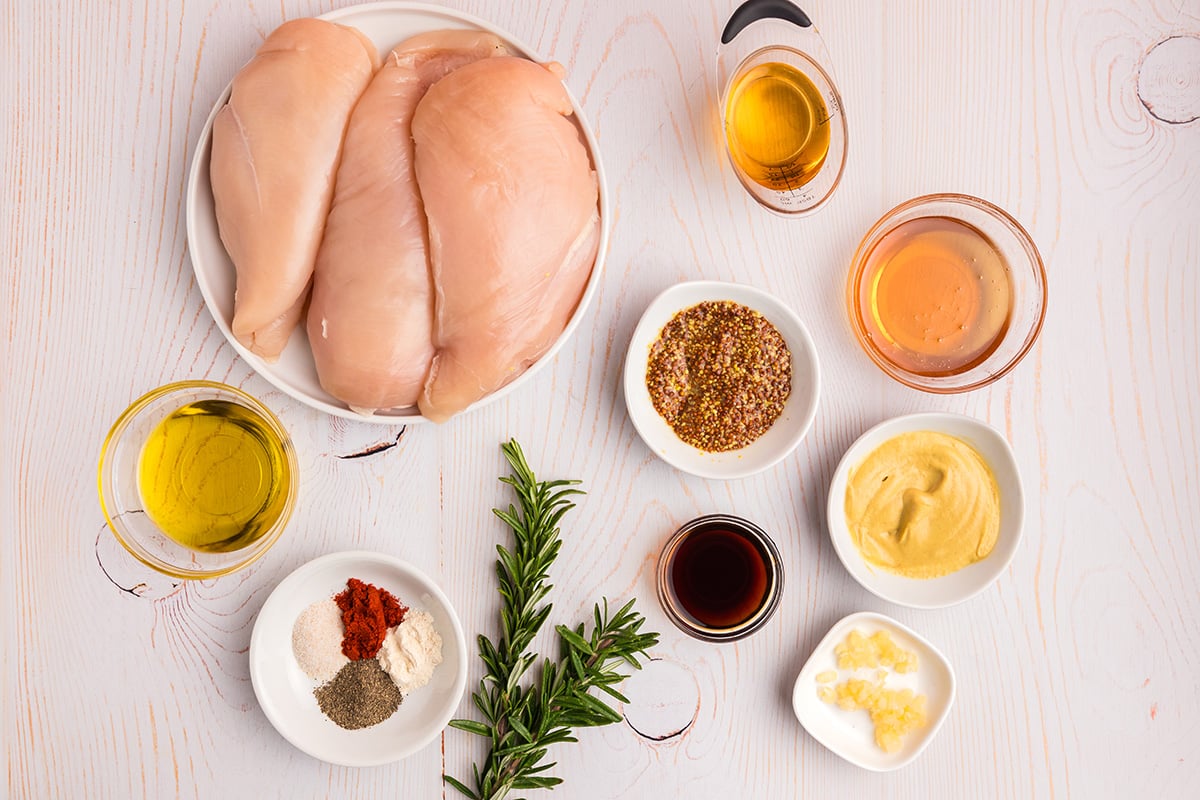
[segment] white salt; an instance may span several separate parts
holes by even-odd
[[[313,603],[300,614],[294,625],[292,639],[294,655],[301,669],[312,679],[323,683],[332,679],[349,660],[342,652],[341,647],[344,634],[341,612],[334,600],[330,597]]]

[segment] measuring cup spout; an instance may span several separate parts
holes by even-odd
[[[728,45],[745,28],[758,20],[772,18],[790,22],[801,28],[811,27],[812,23],[806,13],[797,6],[787,0],[748,0],[736,9],[730,17],[721,36],[721,45]]]

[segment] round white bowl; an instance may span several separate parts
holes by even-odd
[[[452,717],[465,691],[468,656],[463,631],[453,607],[438,586],[420,570],[397,558],[378,553],[350,551],[326,555],[302,565],[279,583],[265,602],[255,622],[249,649],[250,675],[253,689],[263,712],[280,734],[297,748],[317,759],[344,766],[372,766],[395,762],[413,754],[435,740]],[[344,731],[322,713],[312,692],[317,684],[304,673],[294,657],[291,634],[297,617],[312,603],[339,593],[352,577],[388,590],[410,609],[428,611],[442,640],[442,663],[435,669],[430,683],[411,692],[392,716],[373,727]]]
[[[938,608],[957,604],[983,591],[1006,569],[1015,554],[1021,538],[1025,511],[1023,489],[1016,461],[1010,445],[998,431],[974,418],[948,413],[920,413],[893,418],[875,426],[858,438],[845,453],[835,472],[830,486],[827,509],[827,524],[835,551],[851,575],[865,588],[882,599],[913,608]],[[869,565],[862,557],[850,536],[844,509],[848,473],[881,444],[898,435],[917,431],[935,431],[954,436],[970,444],[988,464],[996,478],[1000,495],[1000,527],[997,541],[991,553],[984,559],[945,576],[929,579],[914,579],[900,576]]]
[[[231,84],[219,96],[201,132],[193,156],[185,194],[188,250],[201,294],[220,331],[239,355],[270,383],[302,403],[332,415],[363,422],[394,425],[426,422],[416,408],[381,410],[369,416],[355,412],[321,387],[303,322],[297,326],[277,362],[267,362],[244,347],[232,333],[236,271],[219,237],[209,174],[212,125],[219,110],[228,102]],[[392,0],[345,7],[319,17],[358,29],[376,44],[382,57],[405,38],[424,32],[441,29],[485,30],[501,38],[512,51],[538,62],[547,61],[533,49],[509,34],[474,16],[441,6]],[[566,327],[548,351],[514,380],[472,405],[467,412],[497,400],[527,383],[538,370],[550,362],[578,327],[598,288],[609,245],[611,211],[609,194],[596,140],[577,101],[568,89],[576,122],[589,152],[598,181],[601,234],[595,262],[581,298]]]
[[[635,428],[649,449],[669,464],[684,472],[708,479],[736,479],[759,473],[778,463],[794,450],[807,433],[815,417],[820,391],[820,373],[815,345],[808,331],[796,314],[774,295],[745,285],[712,281],[698,281],[678,284],[661,293],[650,304],[637,325],[631,339],[624,367],[624,394],[628,412]],[[744,448],[718,453],[705,452],[682,441],[654,407],[645,379],[650,350],[665,325],[679,312],[705,301],[732,301],[758,311],[778,330],[788,345],[792,360],[792,389],[780,416],[766,433]]]

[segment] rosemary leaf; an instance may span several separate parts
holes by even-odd
[[[444,781],[464,795],[470,798],[477,800],[477,795],[462,783],[447,774],[443,776]]]
[[[492,732],[491,728],[483,724],[471,720],[461,719],[457,719],[450,721],[449,726],[485,737],[490,737]]]

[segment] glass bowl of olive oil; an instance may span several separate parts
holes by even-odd
[[[273,413],[259,401],[237,388],[209,381],[185,381],[160,387],[139,398],[116,420],[103,445],[99,466],[99,494],[102,508],[111,531],[130,554],[149,567],[175,577],[190,579],[213,578],[233,572],[257,560],[277,541],[293,513],[298,487],[297,459],[289,436]]]
[[[889,211],[867,233],[854,256],[847,286],[847,304],[851,325],[862,349],[886,374],[915,389],[942,394],[964,392],[987,386],[1011,371],[1033,346],[1042,328],[1047,300],[1047,281],[1042,259],[1030,235],[1009,213],[985,200],[961,194],[937,194],[914,198]]]

